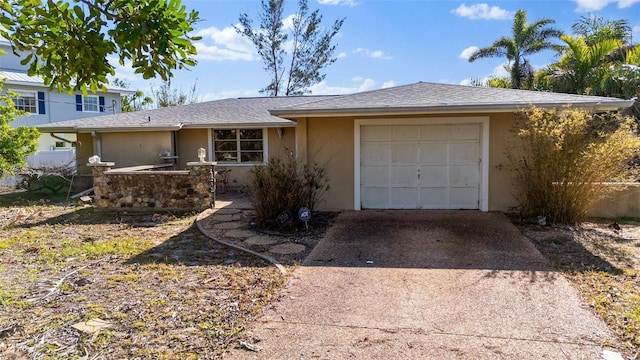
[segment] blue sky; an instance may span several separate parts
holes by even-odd
[[[465,84],[472,78],[481,80],[489,76],[506,74],[503,68],[504,58],[481,59],[470,64],[464,56],[473,47],[489,47],[498,37],[510,34],[513,15],[517,9],[527,10],[529,22],[545,17],[555,19],[557,28],[570,34],[572,24],[582,16],[599,15],[607,19],[627,19],[634,30],[634,43],[640,42],[640,0],[534,0],[478,2],[461,1],[407,0],[309,0],[310,9],[320,9],[327,27],[336,19],[347,18],[335,39],[337,62],[325,69],[326,79],[311,89],[314,94],[340,94],[370,90],[422,81],[457,84]],[[182,0],[187,8],[199,11],[202,21],[196,25],[196,33],[204,38],[198,42],[198,65],[190,70],[176,71],[171,85],[186,92],[197,81],[197,92],[201,101],[232,97],[259,96],[259,90],[269,82],[269,77],[251,44],[235,32],[233,25],[238,23],[239,14],[245,12],[255,19],[260,9],[260,0]],[[151,86],[159,86],[162,82],[137,78],[129,68],[117,67],[117,76],[130,82],[132,88],[148,92]],[[555,53],[548,51],[529,58],[534,67],[542,67],[555,60]],[[286,0],[286,16],[293,14],[297,6],[297,0]]]

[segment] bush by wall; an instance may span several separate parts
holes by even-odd
[[[516,196],[519,201],[521,214],[526,217],[545,216],[550,223],[575,223],[583,220],[590,206],[605,195],[612,188],[600,185],[604,183],[624,178],[629,169],[628,163],[640,146],[633,118],[624,118],[617,114],[596,114],[590,111],[568,108],[548,110],[533,107],[519,112],[516,124],[513,129],[514,136],[511,143],[507,145],[507,157],[510,167],[515,173]]]
[[[255,212],[258,226],[265,228],[275,228],[277,224],[276,219],[282,212],[289,211],[295,216],[301,207],[306,207],[313,211],[320,202],[324,193],[329,189],[328,180],[325,169],[316,164],[308,165],[298,161],[295,157],[291,156],[285,159],[277,158],[271,158],[267,165],[254,167],[251,171],[251,180],[249,186],[249,191]]]

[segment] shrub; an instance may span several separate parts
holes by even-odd
[[[289,211],[295,216],[301,207],[307,207],[313,212],[320,202],[325,191],[329,189],[328,180],[325,169],[316,164],[310,165],[304,164],[291,155],[288,159],[271,158],[266,165],[254,167],[251,171],[251,182],[248,188],[256,215],[257,225],[264,228],[276,228],[276,219],[283,211]]]
[[[64,165],[36,167],[27,166],[21,169],[18,173],[20,177],[20,181],[17,186],[19,188],[34,191],[45,189],[49,190],[51,193],[56,194],[63,189],[67,189],[71,184],[71,180],[75,172],[75,167],[69,164]]]
[[[623,179],[629,170],[628,161],[637,152],[640,142],[637,136],[633,119],[624,118],[617,114],[598,114],[588,111],[569,108],[546,110],[533,107],[519,112],[513,131],[515,135],[507,146],[507,157],[510,167],[515,173],[516,196],[520,204],[521,215],[526,217],[545,216],[548,222],[571,224],[583,220],[590,206],[603,196],[611,189],[601,183]]]

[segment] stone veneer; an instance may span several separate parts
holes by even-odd
[[[95,206],[103,208],[161,209],[190,209],[201,210],[215,206],[215,189],[214,172],[215,162],[195,162],[187,164],[187,170],[174,171],[158,170],[162,166],[141,166],[128,168],[112,169],[115,163],[107,162],[86,165],[92,168],[95,199]]]

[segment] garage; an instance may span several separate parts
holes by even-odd
[[[388,123],[378,123],[374,121],[357,121],[356,128],[357,145],[356,150],[356,193],[359,193],[359,202],[355,207],[362,209],[483,209],[483,152],[483,132],[488,132],[481,120],[460,118],[462,119],[417,119]]]

